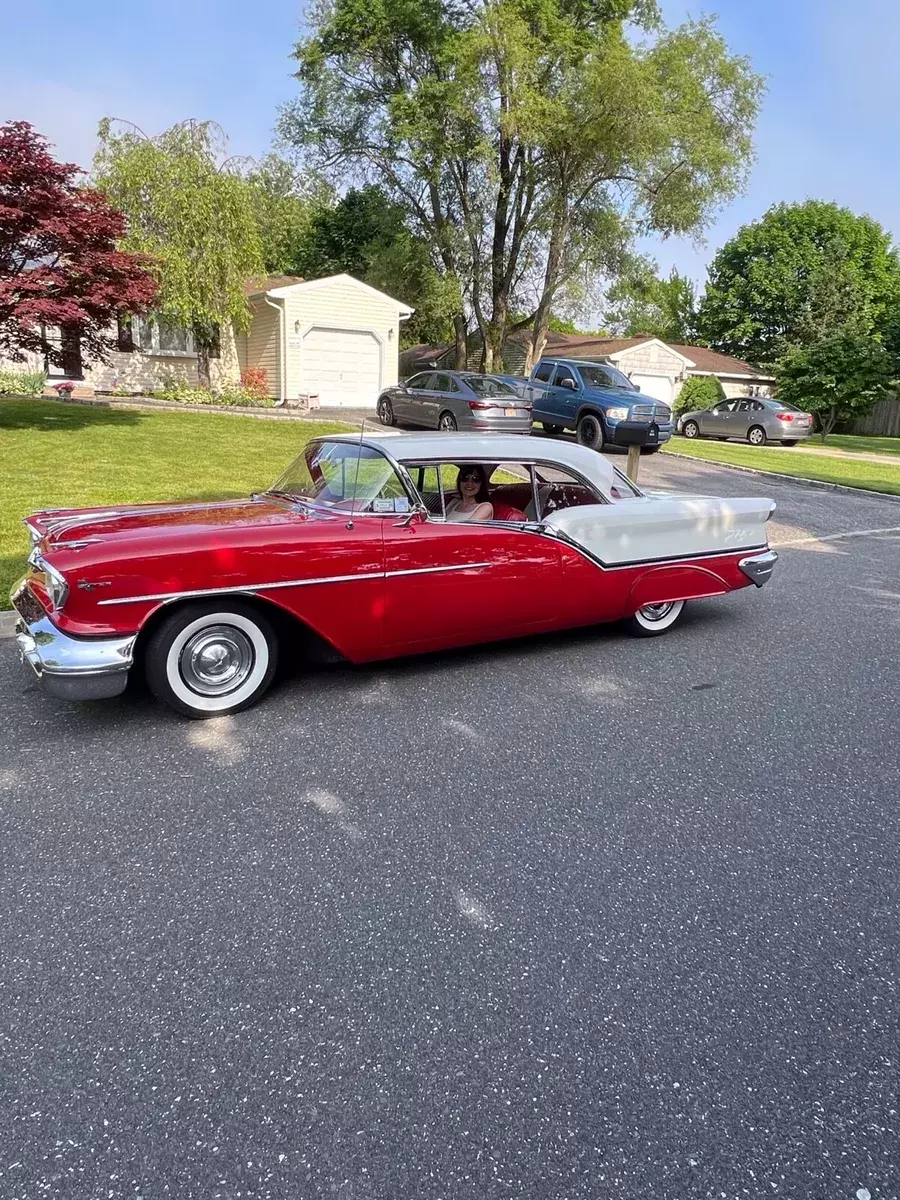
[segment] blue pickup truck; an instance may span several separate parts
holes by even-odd
[[[617,442],[616,431],[620,422],[644,422],[658,426],[658,444],[647,448],[651,453],[672,436],[673,428],[670,407],[639,392],[624,374],[609,363],[572,359],[544,357],[536,364],[528,380],[503,377],[514,383],[522,396],[531,402],[533,419],[541,422],[545,431],[551,434],[574,428],[579,443],[597,450]]]

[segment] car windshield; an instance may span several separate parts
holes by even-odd
[[[379,451],[367,446],[346,442],[311,443],[289,466],[268,492],[273,494],[356,512],[404,512],[409,510],[409,497],[393,466]]]
[[[585,363],[577,365],[586,386],[597,387],[611,387],[624,390],[633,391],[637,390],[634,384],[619,370],[611,365],[598,365]]]
[[[462,377],[465,384],[473,390],[476,394],[489,396],[494,395],[507,395],[516,396],[517,394],[511,386],[502,380],[491,376],[479,375],[467,375]]]

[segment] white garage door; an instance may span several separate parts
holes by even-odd
[[[670,377],[659,375],[632,374],[630,378],[632,383],[644,394],[671,406],[673,402],[674,385]]]
[[[302,386],[304,392],[319,395],[321,404],[327,406],[374,407],[381,385],[381,358],[379,341],[370,331],[314,327],[304,336],[302,350]]]

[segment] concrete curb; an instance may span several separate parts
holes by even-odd
[[[15,611],[0,611],[0,640],[14,637],[14,628],[16,617]]]
[[[796,476],[785,473],[775,472],[728,463],[713,459],[707,459],[674,451],[665,450],[665,454],[670,457],[676,457],[683,460],[750,474],[779,481],[802,485],[817,490],[840,492],[868,498],[900,503],[900,495],[882,492]]]

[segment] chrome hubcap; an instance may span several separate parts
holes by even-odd
[[[179,669],[186,685],[199,695],[216,696],[234,691],[244,683],[253,668],[254,654],[252,643],[242,631],[230,626],[216,625],[200,631],[188,640],[180,654]]]
[[[672,601],[655,605],[646,605],[640,610],[642,615],[650,622],[657,622],[663,620],[671,611],[673,607]]]

